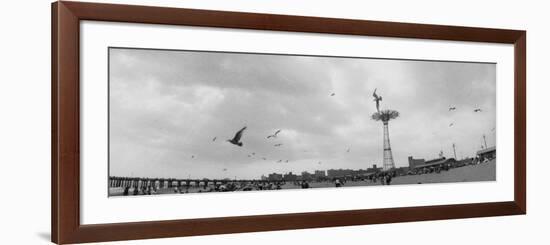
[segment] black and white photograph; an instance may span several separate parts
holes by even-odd
[[[435,60],[412,60],[371,57],[350,57],[226,52],[193,50],[170,50],[110,47],[108,51],[108,111],[108,141],[109,197],[124,196],[252,191],[327,188],[388,188],[386,186],[491,181],[496,181],[496,63]]]

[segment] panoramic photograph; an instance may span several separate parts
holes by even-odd
[[[282,191],[292,189],[331,188],[384,188],[391,185],[405,185],[496,181],[496,64],[492,63],[325,56],[126,48],[110,47],[109,52],[109,151],[108,196],[113,197],[172,194],[254,191]]]

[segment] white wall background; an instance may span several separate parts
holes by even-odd
[[[546,94],[550,89],[549,77],[547,71],[550,64],[547,59],[550,54],[550,32],[546,23],[550,21],[545,1],[446,1],[404,0],[368,1],[270,0],[261,1],[245,0],[201,0],[167,0],[163,1],[143,0],[120,1],[108,0],[114,2],[238,11],[274,13],[439,24],[521,29],[528,30],[527,58],[528,68],[528,128],[527,132],[528,156],[528,215],[519,216],[361,226],[224,235],[118,242],[112,244],[210,244],[214,243],[235,244],[338,244],[342,243],[375,244],[517,244],[529,241],[536,244],[544,244],[549,240],[545,233],[550,215],[550,198],[546,176],[550,174],[550,165],[545,154],[549,120],[547,105],[550,101]],[[48,0],[7,1],[2,5],[0,49],[1,74],[0,89],[0,170],[2,178],[0,182],[0,244],[45,244],[49,243],[50,217],[50,4]]]

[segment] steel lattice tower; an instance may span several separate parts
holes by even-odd
[[[383,125],[383,171],[389,170],[395,167],[390,143],[389,134],[389,128],[388,124],[391,119],[395,119],[399,116],[399,112],[392,110],[382,110],[379,112],[377,112],[372,115],[372,119],[378,121],[382,121]]]
[[[390,141],[389,136],[388,121],[383,121],[383,128],[384,132],[383,139],[383,170],[389,170],[394,168],[395,166],[391,149]]]

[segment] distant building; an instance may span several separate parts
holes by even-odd
[[[372,168],[367,168],[366,173],[369,174],[376,173],[382,171],[382,168],[378,168],[376,164],[374,164]]]
[[[293,172],[289,172],[283,176],[283,180],[288,181],[295,181],[299,178],[298,177],[297,175],[292,173]]]
[[[446,159],[445,157],[441,156],[441,157],[426,161],[425,164],[429,164],[437,162],[439,162]]]
[[[268,177],[264,175],[262,175],[261,178],[261,180],[268,180]]]
[[[492,147],[491,147],[478,151],[476,155],[478,156],[480,160],[488,159],[490,160],[496,158],[496,147],[494,146]]]
[[[426,163],[424,159],[415,159],[411,156],[408,157],[409,167],[410,169],[414,169],[417,166],[422,165]]]
[[[311,180],[313,179],[313,175],[310,173],[306,171],[303,171],[301,174],[301,179],[304,180]]]
[[[400,168],[396,168],[392,171],[394,172],[398,175],[406,175],[408,172],[410,168],[411,167],[398,167]]]
[[[344,177],[347,175],[351,175],[353,172],[353,170],[349,169],[331,169],[327,170],[327,176],[330,178]]]
[[[326,172],[323,170],[315,170],[314,174],[315,178],[322,178],[326,177]]]
[[[448,167],[453,166],[456,164],[456,160],[454,158],[450,158],[446,159],[445,157],[442,157],[438,158],[427,161],[423,164],[417,165],[413,168],[410,168],[410,170],[416,169],[417,170],[421,170],[427,168],[435,168],[447,166]]]
[[[268,175],[268,180],[271,181],[279,181],[283,180],[283,175],[281,174],[273,173]]]
[[[369,172],[369,170],[359,169],[360,170],[344,169],[330,169],[328,170],[327,171],[327,177],[332,178],[350,177],[355,176],[363,176],[368,174]]]

